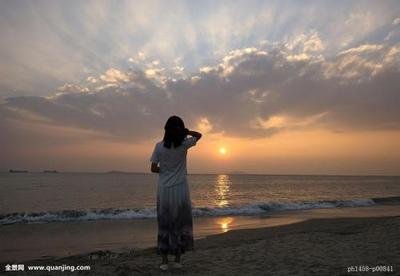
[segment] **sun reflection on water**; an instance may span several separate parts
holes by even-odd
[[[218,175],[216,180],[215,187],[216,197],[215,202],[218,207],[225,207],[229,205],[228,197],[230,189],[231,181],[229,177],[229,175]]]
[[[217,220],[217,222],[220,226],[223,232],[224,233],[230,230],[230,224],[234,221],[233,217],[223,217],[225,218],[221,218]]]

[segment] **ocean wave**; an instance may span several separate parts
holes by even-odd
[[[261,202],[239,206],[225,207],[203,207],[193,208],[193,215],[197,217],[218,216],[259,215],[282,211],[291,210],[323,209],[328,208],[355,207],[371,206],[378,204],[400,204],[400,197],[394,197],[390,198],[355,199],[349,200],[323,200],[307,201],[285,202]],[[41,223],[63,221],[81,221],[111,219],[143,219],[156,218],[156,208],[126,209],[122,209],[108,208],[110,209],[90,210],[68,210],[30,213],[13,213],[0,215],[0,225],[23,223]]]

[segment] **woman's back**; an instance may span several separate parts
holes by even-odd
[[[159,163],[159,185],[163,187],[170,187],[176,185],[182,184],[186,181],[186,177],[187,171],[186,162],[187,150],[196,144],[197,138],[193,137],[189,137],[184,140],[181,145],[175,148],[174,147],[168,148],[164,146],[164,140],[156,144],[153,154],[150,160],[155,163]]]

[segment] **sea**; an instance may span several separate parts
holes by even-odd
[[[113,173],[0,173],[0,225],[105,220],[143,220],[156,218],[156,198],[157,174],[111,172]],[[194,217],[243,216],[257,216],[292,210],[324,209],[371,206],[394,202],[400,203],[400,176],[340,176],[318,175],[266,175],[244,174],[189,174],[188,179],[190,187]]]

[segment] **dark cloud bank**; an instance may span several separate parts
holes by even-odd
[[[91,130],[106,134],[110,139],[136,141],[156,137],[168,116],[175,114],[183,116],[189,126],[194,127],[201,118],[207,118],[213,127],[211,131],[222,132],[229,136],[252,138],[269,136],[283,129],[300,128],[325,128],[333,131],[382,130],[398,130],[400,126],[400,44],[388,41],[384,44],[361,44],[330,57],[323,55],[317,41],[311,45],[315,47],[290,47],[283,45],[265,43],[260,47],[234,50],[215,66],[201,68],[199,72],[182,78],[173,78],[162,75],[162,70],[151,72],[132,70],[124,71],[111,68],[101,76],[92,76],[85,85],[68,84],[60,88],[57,95],[50,97],[11,97],[3,100],[0,106],[0,125],[3,143],[15,141],[17,133],[13,128],[17,122],[22,122],[74,127]],[[279,125],[268,124],[269,119],[279,116],[287,120]],[[315,39],[315,35],[308,40]]]

